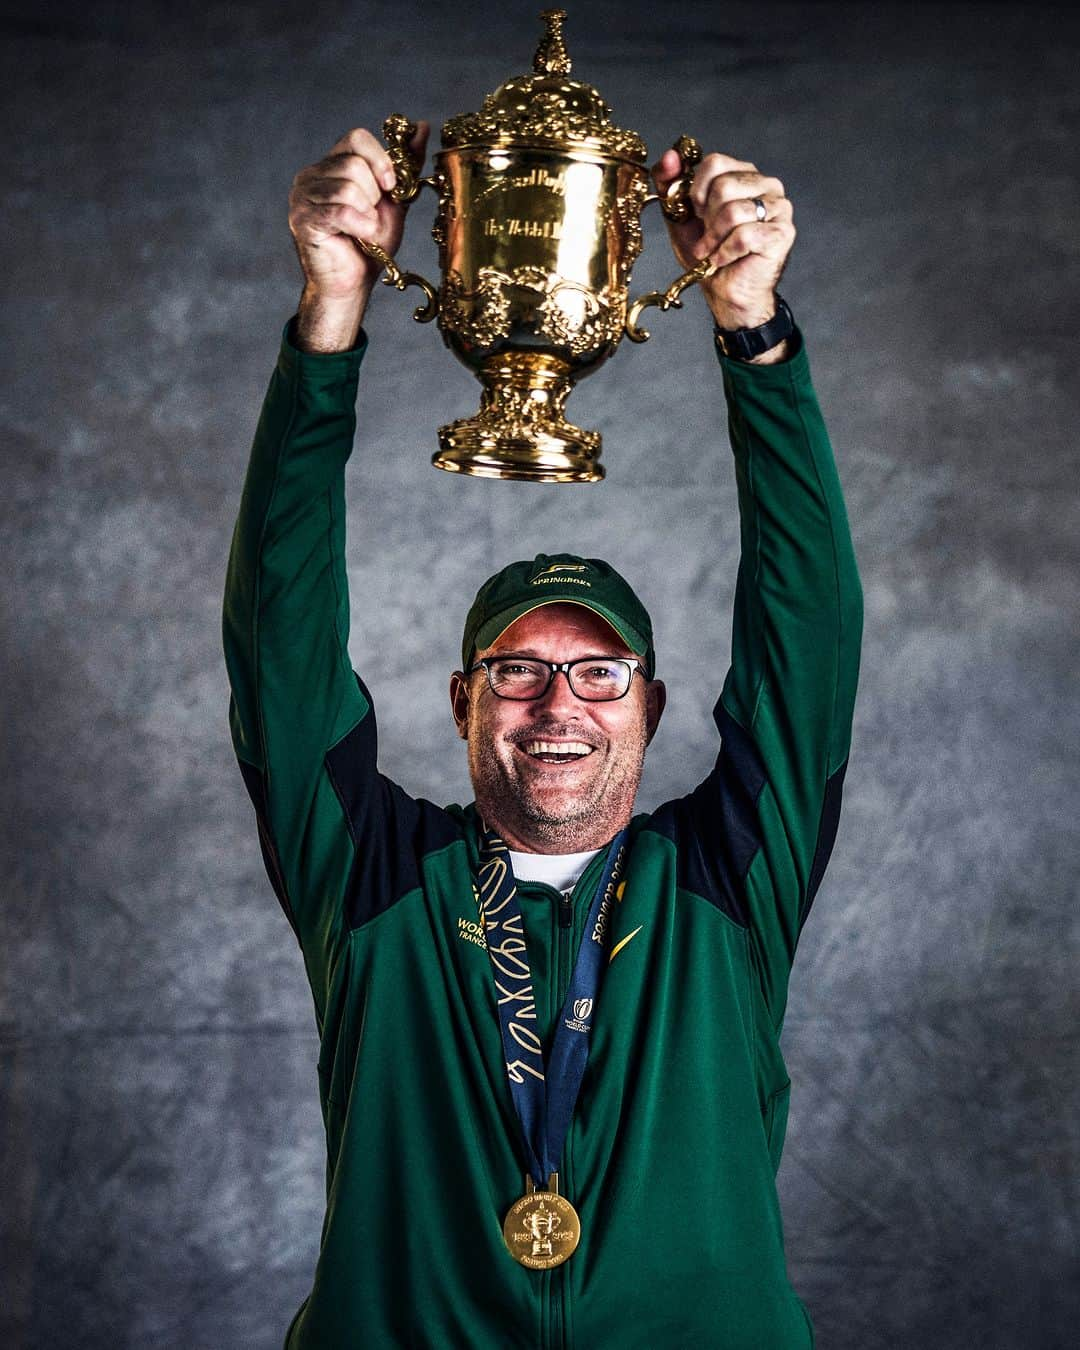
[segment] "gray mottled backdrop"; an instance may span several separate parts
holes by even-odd
[[[298,952],[262,873],[253,822],[228,745],[218,613],[225,560],[251,429],[299,279],[284,221],[290,179],[346,129],[399,109],[440,122],[530,64],[536,1],[464,5],[319,0],[185,4],[4,5],[3,590],[0,870],[2,1141],[0,1340],[8,1348],[275,1347],[310,1281],[320,1228],[323,1171],[313,1018]],[[1062,10],[1033,6],[578,4],[567,29],[576,68],[657,151],[684,130],[782,175],[802,230],[784,288],[803,323],[847,491],[867,600],[864,670],[840,841],[800,952],[785,1042],[796,1090],[781,1183],[792,1272],[828,1350],[1065,1347],[1078,1324],[1077,1060],[1078,554],[1078,25]],[[375,303],[349,487],[355,655],[379,702],[386,769],[413,792],[453,801],[469,792],[444,693],[465,605],[480,578],[509,557],[562,548],[606,554],[639,583],[655,615],[672,704],[642,788],[647,804],[697,781],[715,754],[709,711],[725,663],[737,530],[722,397],[702,303],[654,319],[648,346],[624,349],[571,400],[577,421],[603,429],[610,479],[600,487],[565,489],[459,480],[426,467],[437,424],[476,408],[477,387],[396,293]],[[659,220],[650,216],[637,290],[675,275]],[[402,260],[432,273],[431,198],[410,219]]]

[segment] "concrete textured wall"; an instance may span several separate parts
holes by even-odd
[[[299,278],[284,222],[290,178],[347,128],[401,110],[439,123],[530,63],[538,4],[424,5],[408,0],[3,7],[4,323],[0,836],[1,1339],[6,1347],[266,1347],[276,1345],[310,1281],[323,1208],[313,1017],[298,952],[263,875],[251,813],[230,753],[218,619],[223,569],[251,430]],[[795,1092],[781,1185],[792,1274],[827,1348],[1065,1347],[1078,1325],[1077,878],[1078,414],[1080,28],[1063,8],[1007,5],[647,4],[573,6],[567,32],[576,68],[657,151],[684,130],[781,174],[801,233],[783,288],[803,324],[848,496],[867,601],[864,669],[840,840],[799,955],[785,1040]],[[378,699],[385,769],[412,792],[459,801],[469,790],[444,696],[465,606],[480,578],[509,557],[566,549],[604,554],[637,580],[654,613],[672,705],[646,771],[645,805],[696,782],[716,751],[708,714],[724,667],[737,540],[722,398],[702,301],[654,320],[648,346],[624,349],[570,401],[575,420],[604,431],[609,481],[577,490],[459,480],[426,467],[437,424],[476,408],[477,386],[389,291],[374,306],[349,488],[354,660]],[[657,217],[634,286],[645,290],[675,275]],[[409,221],[402,261],[433,273],[427,196]]]

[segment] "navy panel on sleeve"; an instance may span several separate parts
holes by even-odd
[[[811,868],[806,899],[799,917],[800,929],[804,925],[828,864],[836,838],[841,810],[843,784],[847,766],[846,760],[826,781],[822,812],[816,846]]]
[[[648,825],[675,843],[679,886],[709,901],[742,926],[749,925],[744,896],[745,877],[763,841],[756,806],[766,780],[762,759],[751,738],[718,702],[714,715],[723,741],[713,772],[689,795],[664,804],[652,816]]]
[[[371,698],[358,676],[357,680],[370,708],[360,722],[325,754],[327,773],[343,809],[356,853],[344,900],[344,917],[349,928],[356,928],[372,919],[421,884],[420,859],[462,837],[460,826],[446,811],[423,799],[414,799],[376,770],[377,726]]]

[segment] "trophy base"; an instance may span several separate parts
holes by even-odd
[[[518,349],[487,358],[479,373],[484,390],[478,415],[439,428],[440,451],[432,458],[435,468],[487,478],[560,483],[601,481],[605,471],[599,463],[601,435],[573,426],[562,417],[562,408],[572,388],[569,365],[549,353]]]
[[[553,431],[538,432],[530,438],[501,434],[478,418],[458,420],[439,429],[440,450],[432,458],[433,466],[447,471],[489,478],[553,483],[596,482],[603,479],[605,470],[595,461],[599,450],[599,436],[585,432],[567,423]]]

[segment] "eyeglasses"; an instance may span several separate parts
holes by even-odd
[[[554,663],[532,658],[509,655],[481,659],[470,668],[469,674],[480,668],[484,669],[492,692],[499,698],[514,700],[534,700],[545,696],[557,672],[565,673],[571,690],[575,696],[585,701],[612,701],[624,697],[629,690],[635,670],[643,670],[643,664],[634,658],[588,657],[565,663]]]

